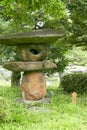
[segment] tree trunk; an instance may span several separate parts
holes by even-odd
[[[20,86],[20,82],[21,74],[20,72],[12,72],[11,81],[11,85],[12,87],[15,86],[19,87]]]

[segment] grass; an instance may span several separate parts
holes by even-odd
[[[0,89],[0,130],[87,130],[87,98],[86,93],[82,95],[79,95],[78,93],[77,101],[77,105],[73,105],[71,102],[71,94],[67,94],[62,91],[56,87],[54,87],[48,88],[47,94],[48,95],[46,96],[51,98],[51,102],[48,104],[36,104],[36,106],[40,106],[44,108],[49,108],[49,110],[48,112],[44,112],[30,111],[26,108],[26,106],[19,104],[16,101],[15,103],[16,98],[21,97],[20,89],[15,87],[13,88],[6,86]]]

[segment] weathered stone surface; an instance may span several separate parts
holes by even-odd
[[[44,75],[40,72],[30,72],[32,73],[26,72],[28,73],[24,73],[24,74],[21,87],[22,93],[23,98],[26,100],[38,100],[43,98],[46,94],[46,83]]]
[[[44,59],[46,56],[47,58],[47,56],[49,53],[49,49],[47,45],[36,45],[38,46],[34,45],[19,45],[18,47],[17,45],[16,51],[17,59],[23,61],[40,61]]]
[[[54,111],[48,108],[44,107],[33,106],[33,107],[28,108],[29,111],[40,112],[47,112],[45,113],[49,112],[53,112]]]
[[[7,35],[4,35],[0,36],[0,44],[7,45],[13,45],[11,46],[15,45],[26,44],[32,44],[30,43],[35,44],[47,44],[51,43],[56,42],[57,39],[64,36],[66,34],[62,31],[60,31],[51,29],[49,30],[44,29],[42,30],[34,30],[29,32],[19,33]]]
[[[53,68],[57,67],[56,64],[51,61],[46,61],[32,62],[18,62],[14,61],[16,62],[9,62],[3,65],[3,67],[7,69],[13,71],[17,71],[15,72],[20,71],[25,71],[38,70],[42,70],[46,69]]]
[[[17,98],[16,101],[17,102],[21,104],[26,104],[27,105],[27,109],[28,108],[33,105],[42,104],[47,104],[51,102],[51,99],[46,97],[43,98],[39,100],[27,100],[23,98]],[[29,105],[29,106],[28,107],[28,105]]]

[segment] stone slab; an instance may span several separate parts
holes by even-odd
[[[34,106],[27,109],[30,111],[39,112],[43,113],[41,112],[46,112],[46,113],[50,112],[54,112],[54,111],[48,108],[44,107],[43,107]]]
[[[18,72],[19,71],[26,71],[39,70],[43,70],[51,68],[56,68],[57,67],[56,64],[51,61],[46,61],[32,62],[18,62],[14,61],[16,62],[8,62],[2,66],[4,67],[4,68],[9,70],[12,71]]]
[[[50,98],[46,98],[46,97],[40,100],[34,101],[23,100],[25,99],[21,98],[16,99],[16,103],[17,102],[20,104],[26,105],[26,108],[30,111],[39,112],[43,113],[41,112],[48,112],[46,113],[50,112],[54,112],[54,110],[48,108],[43,106],[39,106],[37,105],[43,104],[47,104],[51,102],[51,99]]]
[[[39,100],[33,101],[35,100],[31,101],[32,100],[28,101],[30,100],[26,100],[22,98],[17,98],[16,101],[17,102],[21,104],[25,104],[28,105],[29,103],[29,105],[42,104],[46,103],[46,104],[51,102],[51,99],[49,98],[43,97],[45,98],[43,98]]]
[[[47,44],[51,43],[56,42],[57,39],[64,36],[66,34],[62,31],[50,29],[48,30],[44,29],[42,30],[34,30],[29,32],[19,33],[12,34],[6,35],[0,35],[0,44],[5,45],[11,45],[9,46],[24,44],[32,44],[30,43],[35,44]]]

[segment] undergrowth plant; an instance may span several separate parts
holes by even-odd
[[[60,87],[62,87],[64,91],[68,92],[68,93],[72,92],[76,91],[75,92],[79,93],[83,93],[87,91],[87,73],[71,73],[73,74],[68,74],[63,77],[60,84]]]
[[[47,89],[47,98],[49,97],[51,101],[50,102],[49,104],[36,104],[26,105],[20,104],[17,102],[17,98],[21,98],[21,96],[20,89],[16,87],[13,88],[9,87],[4,87],[0,89],[0,130],[37,130],[78,130],[86,130],[87,126],[87,106],[86,97],[86,93],[83,94],[85,95],[78,95],[77,98],[77,105],[73,105],[72,103],[71,94],[67,94],[60,90],[60,88],[54,86],[52,87]],[[48,111],[39,111],[31,110],[28,108],[32,108],[37,107],[45,109],[48,109]]]

